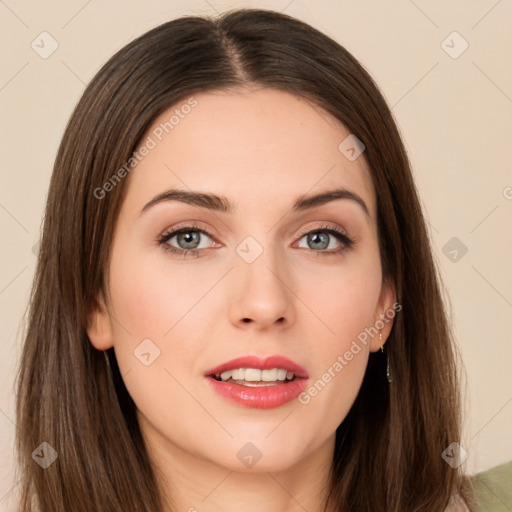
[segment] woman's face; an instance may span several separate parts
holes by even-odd
[[[395,301],[393,289],[383,286],[376,226],[376,197],[363,159],[346,129],[322,109],[299,97],[269,88],[252,91],[201,93],[176,104],[157,119],[144,138],[138,152],[141,161],[131,170],[112,245],[107,312],[97,311],[89,329],[90,340],[99,350],[114,346],[123,380],[137,407],[143,434],[160,454],[184,453],[235,471],[275,471],[291,468],[322,448],[332,449],[335,431],[353,404],[365,373],[369,352],[380,348],[379,336],[370,330]],[[382,332],[384,342],[392,325],[387,321]],[[342,189],[347,192],[330,197],[320,195]]]

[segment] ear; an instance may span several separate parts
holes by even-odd
[[[111,320],[104,300],[101,294],[94,309],[89,314],[87,321],[87,333],[90,341],[95,348],[99,350],[107,350],[113,346],[113,332]]]
[[[379,299],[375,313],[375,317],[374,326],[378,331],[376,335],[372,337],[370,344],[370,351],[373,352],[378,351],[388,338],[394,322],[394,318],[401,309],[401,305],[397,303],[395,286],[391,279],[383,281]],[[382,342],[380,339],[379,333],[382,334]]]

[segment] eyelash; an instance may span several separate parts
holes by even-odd
[[[191,231],[196,231],[213,239],[213,237],[208,232],[196,225],[188,225],[165,233],[158,238],[158,244],[167,252],[185,257],[189,255],[199,258],[201,249],[179,249],[166,243],[174,236]],[[299,240],[309,234],[323,232],[333,236],[342,244],[339,248],[332,250],[322,250],[318,251],[310,250],[318,255],[334,255],[339,254],[351,248],[356,243],[355,239],[351,238],[336,227],[329,225],[324,225],[317,228],[304,231],[300,233]]]

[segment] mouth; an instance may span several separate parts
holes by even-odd
[[[229,361],[206,372],[207,381],[216,393],[234,403],[248,407],[264,409],[278,407],[293,400],[306,386],[308,378],[308,373],[303,367],[287,358],[280,356],[272,356],[264,358],[253,356],[246,356]]]

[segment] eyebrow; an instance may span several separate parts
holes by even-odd
[[[156,196],[143,207],[141,211],[141,215],[147,210],[159,203],[170,201],[177,201],[215,211],[226,213],[233,213],[236,209],[235,205],[228,200],[225,196],[188,190],[171,189]],[[291,210],[295,212],[308,210],[328,203],[332,201],[343,199],[351,200],[358,204],[369,218],[370,216],[369,210],[363,199],[357,194],[344,188],[337,188],[335,189],[313,195],[303,195],[298,197],[293,204]]]

